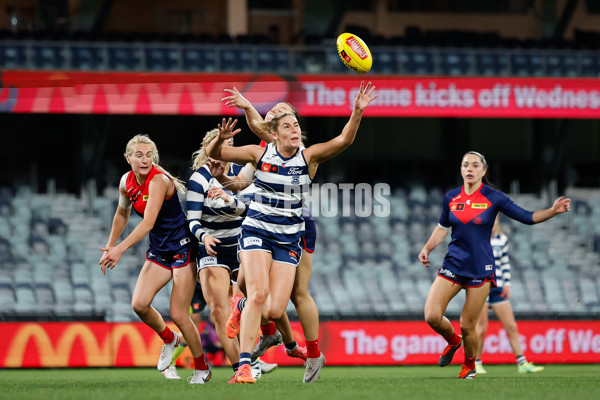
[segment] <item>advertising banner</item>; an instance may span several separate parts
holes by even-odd
[[[75,367],[150,367],[155,368],[163,341],[144,323],[64,322],[0,322],[0,330],[3,334],[3,344],[0,348],[0,368]],[[402,321],[350,322],[323,322],[320,327],[320,348],[327,358],[327,365],[435,365],[446,344],[424,321]],[[523,349],[528,359],[538,364],[551,363],[600,363],[600,321],[519,321],[518,325]],[[515,363],[506,333],[498,321],[490,321],[482,359],[487,364]],[[302,365],[302,361],[286,356],[283,345],[268,350],[262,358],[266,361],[286,365]],[[303,346],[304,341],[300,324],[295,321],[292,326],[296,340]],[[187,348],[178,363],[185,366],[191,366]],[[217,357],[211,354],[209,358],[216,365],[224,365],[223,356]],[[463,362],[463,351],[459,350],[452,363],[459,364]],[[169,323],[170,328],[177,330],[173,324]]]
[[[242,114],[239,109],[225,107],[221,99],[228,94],[223,89],[237,87],[262,114],[278,102],[286,101],[294,105],[302,116],[349,116],[361,79],[372,81],[379,96],[365,112],[366,116],[389,117],[550,118],[597,118],[600,105],[600,80],[584,78],[517,78],[409,77],[370,75],[276,75],[236,74],[97,72],[53,72],[0,70],[0,112],[33,113],[205,115],[221,116]]]

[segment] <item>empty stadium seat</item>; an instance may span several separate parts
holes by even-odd
[[[399,53],[398,58],[402,73],[420,75],[430,75],[434,74],[436,70],[434,62],[434,51],[427,49],[412,49]]]
[[[180,70],[181,50],[179,47],[168,47],[150,46],[144,48],[146,68],[147,70],[156,71],[173,71]]]
[[[221,47],[219,51],[219,72],[249,72],[255,70],[252,50],[244,47],[232,46],[225,47]]]
[[[138,46],[109,46],[107,50],[108,52],[108,69],[119,71],[134,71],[142,69],[142,52]]]
[[[31,63],[34,68],[48,70],[58,70],[67,68],[66,59],[66,47],[63,45],[45,44],[43,45],[37,45],[31,46]]]
[[[5,43],[0,43],[0,65],[3,68],[9,69],[28,68],[28,58],[27,53],[28,49],[26,45],[16,42],[9,42]]]
[[[185,47],[182,51],[182,65],[184,71],[193,72],[215,72],[217,68],[217,51],[215,46],[196,46],[192,47]]]
[[[71,69],[86,71],[89,70],[101,70],[106,69],[107,63],[105,54],[101,46],[83,45],[74,45],[69,46],[70,56],[70,63]]]
[[[440,72],[442,75],[455,76],[472,74],[473,68],[473,56],[472,52],[458,49],[453,49],[440,51],[438,55]]]
[[[384,74],[396,74],[400,73],[400,68],[398,64],[397,51],[393,50],[389,50],[375,47],[372,50],[373,63],[371,72],[375,73]]]
[[[494,51],[478,49],[475,54],[475,72],[477,75],[488,76],[504,76],[509,74],[509,58],[505,52],[501,51]]]
[[[258,71],[265,72],[283,73],[288,72],[291,68],[291,57],[288,51],[282,48],[267,48],[261,47],[256,50],[257,63],[256,67]]]

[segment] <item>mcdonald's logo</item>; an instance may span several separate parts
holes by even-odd
[[[142,323],[18,323],[13,331],[4,339],[8,346],[5,352],[4,360],[0,360],[0,367],[10,368],[31,367],[60,367],[83,366],[98,367],[117,366],[151,366],[155,364],[163,342],[154,331]],[[37,360],[35,355],[27,354],[27,348],[31,349],[30,344],[37,348]],[[82,364],[72,365],[72,359],[83,360]],[[128,356],[129,360],[119,357],[120,351]],[[82,350],[83,354],[78,354],[76,350]],[[169,324],[172,329],[176,329],[173,325]],[[81,346],[75,345],[78,340]]]

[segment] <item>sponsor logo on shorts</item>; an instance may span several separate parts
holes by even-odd
[[[483,282],[483,279],[472,279],[471,282],[473,284],[478,284]]]
[[[472,209],[487,209],[488,207],[488,203],[472,203],[471,206]]]
[[[210,265],[216,265],[217,263],[217,259],[218,258],[210,256],[212,257],[204,257],[200,259],[200,266],[202,267]]]
[[[262,246],[262,239],[255,237],[246,237],[248,238],[244,238],[244,247],[255,246]]]
[[[289,255],[295,259],[299,258],[298,257],[298,254],[294,251],[289,251]]]
[[[440,268],[439,273],[441,275],[443,275],[450,278],[455,278],[456,276],[454,273],[449,270],[444,268]]]

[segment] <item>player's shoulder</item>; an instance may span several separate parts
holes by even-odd
[[[457,199],[457,197],[462,195],[462,186],[459,186],[459,187],[452,189],[447,192],[446,191],[445,197],[446,201],[458,200]]]
[[[207,165],[203,165],[195,171],[192,174],[190,178],[191,181],[199,182],[203,184],[205,184],[209,182],[213,177],[208,166]]]
[[[491,198],[501,199],[505,199],[508,198],[508,195],[501,191],[488,185],[484,184],[480,192],[483,195],[491,200]]]

